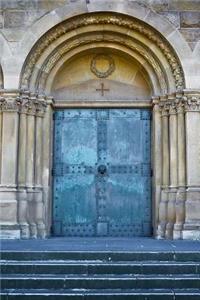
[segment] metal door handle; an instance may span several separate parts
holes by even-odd
[[[98,173],[102,175],[106,174],[107,170],[106,166],[104,165],[99,165],[97,171],[98,169]]]

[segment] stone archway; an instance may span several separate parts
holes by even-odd
[[[51,96],[51,87],[54,79],[58,71],[62,65],[76,55],[89,49],[97,49],[106,48],[120,51],[138,62],[149,76],[152,89],[154,95],[166,95],[177,91],[181,91],[184,87],[184,81],[183,72],[181,66],[177,57],[170,46],[161,35],[152,28],[144,23],[124,15],[109,13],[96,13],[73,18],[62,23],[56,26],[47,33],[35,46],[29,55],[24,66],[21,77],[21,87],[47,96]],[[154,228],[155,232],[159,216],[158,212],[160,199],[161,185],[160,179],[162,171],[160,167],[162,160],[162,156],[157,152],[161,152],[161,145],[159,140],[161,127],[159,116],[158,102],[154,101],[155,104],[154,109],[154,130],[154,170],[155,174],[154,179],[154,209],[156,212],[154,218]],[[164,233],[166,225],[171,226],[167,218],[167,212],[165,212],[165,222],[161,224],[161,237]],[[169,235],[173,235],[173,229],[169,228]],[[46,135],[51,135],[49,130]],[[165,150],[168,152],[168,144]],[[173,227],[175,220],[173,215]],[[47,168],[51,163],[49,160]],[[170,172],[168,169],[164,172]],[[46,130],[51,127],[47,126]],[[164,157],[167,154],[163,153]],[[154,46],[152,51],[152,44]]]
[[[112,12],[96,12],[75,16],[58,24],[44,34],[37,42],[27,57],[22,70],[20,80],[20,90],[17,107],[20,113],[19,141],[23,141],[24,134],[28,137],[19,150],[18,185],[18,220],[22,237],[43,237],[50,232],[51,220],[51,197],[52,113],[56,103],[52,97],[52,87],[56,76],[63,65],[75,57],[86,51],[98,51],[98,49],[108,49],[122,53],[136,62],[147,74],[152,91],[153,99],[149,104],[153,109],[153,171],[154,235],[160,238],[182,238],[184,230],[189,232],[191,223],[190,216],[190,201],[187,201],[188,213],[185,204],[187,198],[186,189],[186,156],[185,151],[186,147],[185,136],[186,129],[185,118],[192,118],[194,106],[198,106],[198,96],[194,93],[184,92],[185,84],[183,70],[177,55],[168,41],[156,30],[146,23],[130,16]],[[27,154],[30,158],[26,164]],[[85,105],[91,104],[84,101]],[[182,154],[178,155],[177,149]],[[189,224],[187,229],[185,222]],[[132,103],[133,108],[136,103]]]

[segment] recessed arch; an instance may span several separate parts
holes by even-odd
[[[107,44],[105,49],[105,43],[94,43],[88,51],[87,45],[80,47],[77,53],[77,49],[72,50],[60,58],[60,59],[51,71],[45,83],[45,88],[47,95],[51,95],[54,81],[65,64],[69,64],[71,60],[76,61],[76,57],[83,56],[85,54],[90,53],[94,56],[97,53],[102,53],[106,54],[115,53],[121,57],[125,56],[125,59],[129,61],[133,60],[138,65],[138,69],[142,71],[150,90],[152,94],[158,94],[160,89],[158,79],[154,73],[151,67],[139,54],[133,53],[129,51],[124,52],[123,48],[116,44]],[[149,99],[152,98],[150,94]],[[89,73],[92,75],[92,72]]]
[[[34,92],[45,92],[44,82],[48,80],[48,73],[53,69],[56,64],[65,54],[74,49],[79,49],[83,44],[91,48],[93,43],[104,43],[105,45],[111,43],[125,47],[123,52],[131,51],[142,56],[153,69],[159,81],[160,87],[160,94],[164,94],[174,92],[183,89],[185,85],[183,71],[177,55],[170,45],[157,31],[140,21],[121,14],[105,13],[96,13],[84,15],[80,17],[75,17],[56,26],[44,35],[32,49],[26,60],[21,73],[20,87],[28,89]]]
[[[102,44],[102,48],[98,45],[89,49],[86,49],[74,55],[70,53],[64,56],[58,64],[56,64],[55,68],[48,77],[49,81],[47,85],[50,90],[45,89],[47,94],[48,95],[52,95],[56,103],[59,101],[87,101],[102,100],[102,95],[96,92],[96,90],[102,82],[109,88],[109,93],[106,94],[106,100],[115,100],[119,101],[138,100],[149,101],[154,93],[152,81],[149,77],[148,73],[141,63],[140,63],[130,55],[116,49],[115,45],[109,48]],[[111,74],[103,78],[97,77],[97,73],[92,71],[92,61],[97,57],[102,57],[102,54],[106,59],[111,58],[113,61],[114,69]],[[102,58],[100,60],[96,70],[102,65]]]

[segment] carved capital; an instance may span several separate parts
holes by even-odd
[[[160,113],[159,98],[160,97],[153,97],[152,99],[153,111],[156,112]]]
[[[170,105],[170,103],[166,101],[167,102],[160,103],[160,109],[162,118],[163,117],[165,116],[165,117],[169,115]]]
[[[10,91],[6,92],[7,91],[2,91],[0,97],[0,110],[4,112],[17,112],[19,111],[20,103],[20,98],[18,93]]]
[[[5,91],[0,92],[0,111],[13,112],[17,112],[21,114],[26,114],[35,116],[36,115],[42,117],[44,116],[47,104],[46,102],[46,98],[31,93],[27,91],[26,92],[22,91],[19,91],[15,93],[7,91],[3,90]]]
[[[46,101],[42,98],[43,99],[39,98],[41,99],[37,99],[35,103],[36,109],[36,116],[40,117],[44,117],[44,116],[46,109],[47,105]]]
[[[200,112],[200,92],[184,92],[183,101],[186,113],[187,112]]]

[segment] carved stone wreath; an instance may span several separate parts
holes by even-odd
[[[114,72],[115,68],[115,64],[114,60],[111,56],[103,54],[97,54],[92,58],[90,68],[93,73],[99,78],[106,78]],[[104,61],[102,60],[106,60],[108,64],[108,66],[106,70],[100,70],[100,68],[98,66],[98,61]]]

